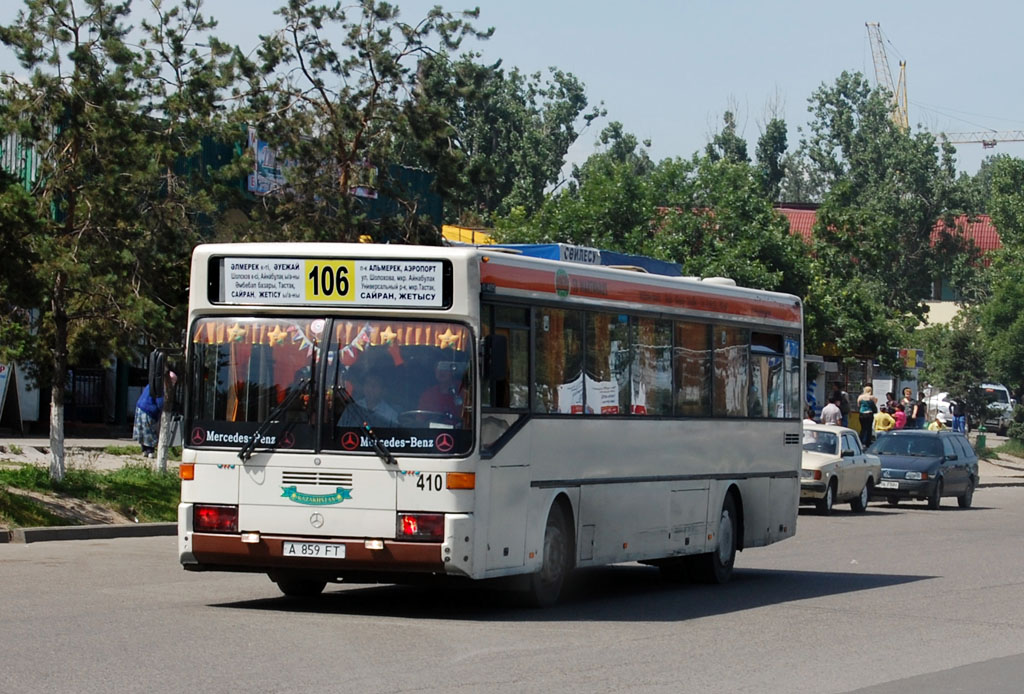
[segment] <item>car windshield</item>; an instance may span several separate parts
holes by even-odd
[[[985,389],[983,393],[987,403],[1008,403],[1009,399],[1006,391],[1001,389]]]
[[[918,435],[889,435],[879,437],[870,448],[868,452],[881,455],[938,456],[943,454],[941,441],[936,436]]]
[[[835,433],[810,430],[803,431],[803,451],[835,454],[838,444],[838,437]]]
[[[242,448],[259,432],[256,451],[272,448],[323,449],[372,454],[380,445],[396,454],[459,455],[472,448],[473,378],[471,333],[465,325],[443,322],[363,318],[359,319],[218,317],[197,320],[192,330],[189,369],[189,433],[191,445]]]

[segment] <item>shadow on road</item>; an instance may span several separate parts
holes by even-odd
[[[775,605],[926,580],[934,577],[928,576],[737,569],[730,583],[720,587],[664,581],[657,569],[635,564],[627,564],[578,571],[562,600],[555,608],[536,610],[520,607],[520,597],[513,592],[494,589],[485,583],[469,583],[430,588],[411,586],[331,587],[319,598],[305,599],[274,598],[213,604],[221,608],[428,619],[514,622],[561,621],[642,621],[661,622],[682,621]]]

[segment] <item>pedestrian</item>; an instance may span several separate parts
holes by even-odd
[[[925,429],[926,426],[927,408],[925,400],[925,396],[923,392],[919,392],[913,408],[912,417],[914,425],[913,428],[921,430]]]
[[[912,395],[912,390],[909,386],[902,389],[902,397],[900,402],[904,407],[905,413],[906,411],[909,417],[910,409],[913,405],[914,399]]]
[[[841,425],[845,427],[849,426],[849,421],[850,403],[848,393],[844,390],[842,382],[836,381],[832,392],[828,400],[835,401],[841,412]]]
[[[930,431],[944,430],[948,428],[946,425],[946,415],[942,412],[937,413],[935,419],[926,427]]]
[[[834,399],[828,402],[821,412],[821,424],[840,426],[842,422],[842,413],[837,401]]]
[[[966,409],[962,398],[958,398],[950,401],[950,412],[952,416],[952,430],[962,433],[966,433]]]
[[[814,408],[808,405],[805,410],[805,416],[802,424],[816,424],[814,412]]]
[[[133,438],[140,443],[144,457],[153,458],[158,440],[160,416],[163,404],[163,397],[153,398],[150,391],[150,386],[146,384],[136,403]],[[172,383],[176,380],[172,371]]]
[[[896,404],[895,396],[893,392],[886,392],[886,401],[884,409],[891,414],[893,412]]]
[[[892,416],[895,421],[895,429],[900,430],[905,428],[907,423],[907,417],[904,405],[902,404],[897,404],[894,412]]]
[[[874,415],[873,424],[873,428],[876,433],[880,433],[890,431],[895,427],[895,420],[889,413],[886,408],[882,408]]]
[[[874,416],[878,412],[877,397],[873,395],[872,385],[864,385],[861,395],[857,397],[857,404],[860,426],[860,437],[862,445],[866,447],[871,444],[874,420]]]

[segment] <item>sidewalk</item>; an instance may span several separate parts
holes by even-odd
[[[175,535],[177,531],[176,523],[132,523],[118,524],[84,525],[9,529],[0,527],[0,543],[12,542],[25,543],[54,540],[97,539]],[[69,469],[116,470],[128,464],[152,464],[154,460],[145,458],[141,455],[116,455],[103,452],[109,447],[122,448],[139,445],[132,438],[96,438],[72,437],[64,439],[65,463]],[[0,436],[0,461],[10,461],[16,464],[26,463],[45,466],[49,465],[49,439],[41,437]],[[168,461],[168,470],[176,470],[177,461]]]

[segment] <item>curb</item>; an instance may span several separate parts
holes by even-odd
[[[46,541],[100,539],[109,539],[127,537],[142,537],[169,536],[177,534],[177,523],[141,523],[136,524],[65,526],[39,527],[33,528],[19,528],[0,532],[0,542],[27,543]]]

